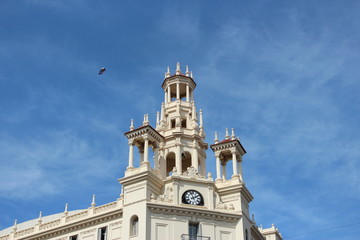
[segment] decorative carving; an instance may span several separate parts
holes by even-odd
[[[220,202],[216,205],[216,209],[222,210],[226,210],[227,208],[226,204],[222,203],[224,202]]]
[[[74,220],[82,218],[87,216],[88,215],[88,211],[86,210],[84,211],[79,213],[66,217],[66,222],[74,221]]]
[[[84,235],[88,234],[93,233],[97,230],[95,229],[91,229],[83,232],[81,232],[81,235]]]
[[[39,229],[42,230],[51,228],[55,226],[60,225],[61,221],[59,218],[58,220],[52,221],[45,224],[40,225]]]
[[[30,228],[29,228],[15,233],[14,237],[20,237],[26,235],[27,235],[34,232],[35,231],[34,227]]]
[[[115,202],[113,202],[100,206],[95,208],[94,211],[95,214],[98,213],[109,210],[115,208],[116,208],[117,204],[116,200]]]
[[[120,221],[110,224],[111,227],[115,227],[116,226],[121,225],[121,223],[123,222]]]
[[[168,186],[165,191],[164,194],[160,195],[157,196],[156,194],[152,193],[150,197],[151,201],[154,202],[165,202],[172,203],[173,201],[173,190],[172,186]]]
[[[198,171],[198,170],[191,166],[192,167],[188,167],[186,173],[185,171],[182,175],[195,178],[205,178],[199,174]]]

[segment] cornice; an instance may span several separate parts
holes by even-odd
[[[24,238],[16,238],[14,239],[21,240],[44,240],[58,236],[63,235],[68,233],[86,228],[97,225],[101,223],[110,221],[116,219],[118,219],[122,217],[122,208],[120,209],[116,209],[110,212],[104,213],[100,215],[95,215],[85,219],[79,220],[75,222],[70,223],[66,223],[60,226],[48,229],[45,231],[40,232],[33,235],[27,236],[22,237]]]
[[[145,125],[147,126],[142,126],[131,131],[129,131],[123,134],[129,139],[130,139],[139,137],[144,134],[148,134],[152,137],[159,142],[160,142],[165,139],[164,138],[164,137],[152,127],[149,125]]]
[[[135,173],[131,174],[131,172],[129,175],[119,179],[118,180],[124,187],[131,183],[132,185],[134,182],[140,182],[146,180],[148,180],[153,184],[160,188],[161,187],[163,186],[163,180],[160,179],[153,171],[153,170],[148,169],[144,171],[142,171],[136,172],[137,169],[134,169],[130,171],[132,171]]]
[[[239,140],[235,139],[233,140],[222,142],[215,144],[210,145],[210,147],[215,153],[215,151],[226,150],[230,148],[235,147],[241,154],[242,155],[246,154],[246,151],[242,145]]]
[[[189,206],[179,206],[150,203],[147,203],[147,205],[150,210],[151,211],[155,213],[171,215],[188,216],[193,216],[205,218],[213,220],[231,222],[235,222],[241,219],[242,215],[241,213],[235,214],[236,213],[221,212],[223,211],[210,210],[203,207],[195,206],[187,207]]]
[[[215,182],[216,191],[221,195],[226,195],[239,193],[249,202],[251,202],[254,198],[243,182],[233,183],[232,184],[232,179],[225,182],[218,182],[220,183]]]
[[[162,84],[162,88],[165,89],[165,86],[170,82],[178,82],[176,81],[188,83],[191,83],[189,84],[192,89],[195,89],[196,85],[195,81],[191,77],[183,75],[175,75],[165,78]]]

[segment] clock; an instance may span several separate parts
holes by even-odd
[[[193,205],[203,206],[204,204],[203,198],[201,194],[198,192],[194,190],[189,190],[185,192],[182,197],[182,203]]]

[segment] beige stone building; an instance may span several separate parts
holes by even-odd
[[[175,74],[171,75],[168,67],[162,86],[164,93],[164,101],[161,106],[161,112],[157,114],[156,126],[151,126],[146,114],[142,126],[135,127],[132,120],[129,132],[124,133],[129,145],[128,166],[119,181],[122,187],[122,192],[117,200],[101,206],[96,206],[94,197],[90,208],[69,212],[66,205],[65,212],[49,216],[40,216],[36,219],[22,223],[15,223],[13,227],[0,231],[0,240],[24,239],[29,240],[49,239],[56,240],[188,240],[282,240],[281,233],[273,226],[267,229],[257,227],[254,218],[250,216],[249,205],[253,197],[243,181],[242,161],[246,151],[232,129],[230,135],[227,129],[225,139],[219,139],[215,132],[215,143],[209,146],[205,141],[205,134],[201,110],[197,111],[194,100],[196,84],[187,66],[185,74],[182,73],[178,62]],[[213,164],[217,167],[215,176],[206,171],[206,165]],[[216,157],[207,160],[205,151],[210,147]]]

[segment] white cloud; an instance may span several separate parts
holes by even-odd
[[[20,198],[25,197],[30,199],[39,197],[45,195],[49,195],[61,193],[65,187],[74,182],[80,185],[86,182],[90,182],[99,177],[111,174],[118,162],[112,161],[115,156],[108,157],[106,152],[102,151],[98,144],[77,136],[74,133],[68,132],[52,132],[44,136],[40,140],[36,138],[16,139],[9,137],[1,139],[0,144],[1,152],[0,158],[4,167],[0,169],[0,194],[2,198]]]

